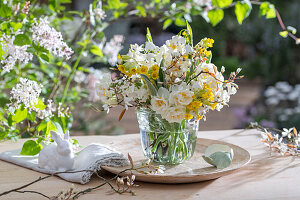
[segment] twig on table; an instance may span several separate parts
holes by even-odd
[[[148,174],[157,173],[161,172],[160,166],[156,166],[152,165],[152,160],[150,160],[135,169],[133,165],[129,168],[123,170],[110,179],[107,179],[99,175],[96,171],[90,170],[81,170],[75,171],[59,172],[48,175],[43,177],[39,177],[39,178],[31,182],[21,186],[4,192],[0,194],[2,196],[9,194],[13,192],[20,193],[32,193],[37,194],[48,199],[64,199],[62,200],[78,199],[80,196],[93,191],[105,185],[109,185],[112,190],[118,194],[122,194],[127,192],[133,194],[131,195],[136,195],[132,188],[138,186],[134,183],[135,177],[131,171],[136,171],[139,173]],[[81,172],[93,172],[96,176],[105,182],[93,187],[91,187],[78,192],[74,192],[74,188],[73,184],[70,189],[65,192],[60,192],[55,196],[50,197],[38,191],[28,190],[21,190],[34,184],[46,179],[52,177],[56,175],[67,173],[78,173]],[[122,177],[120,176],[127,171],[131,172],[131,176]],[[110,181],[116,180],[117,188]],[[150,171],[148,172],[141,170],[145,168]],[[133,162],[131,158],[131,164]],[[128,157],[132,158],[130,155]]]

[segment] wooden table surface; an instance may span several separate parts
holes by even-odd
[[[255,130],[229,130],[227,131],[203,131],[198,133],[198,137],[225,141],[242,147],[248,150],[252,157],[251,162],[243,168],[218,179],[199,183],[170,185],[162,184],[156,184],[137,182],[141,186],[135,189],[137,196],[132,196],[128,194],[119,195],[111,192],[109,186],[105,186],[97,190],[82,196],[78,199],[86,199],[90,200],[95,199],[134,199],[132,200],[149,199],[153,200],[160,199],[170,199],[174,200],[195,199],[240,199],[244,200],[249,199],[300,199],[300,159],[295,157],[284,157],[274,153],[270,153],[260,140],[260,133]],[[0,161],[0,193],[27,183],[32,181],[40,176],[45,176],[43,174],[11,164],[6,162]],[[27,188],[29,190],[37,190],[50,196],[55,195],[62,190],[70,188],[71,184],[57,177],[51,177]],[[129,135],[115,136],[81,136],[75,137],[83,147],[92,142],[102,143],[113,146],[113,141],[128,137],[139,137],[138,133]],[[29,199],[31,200],[43,198],[34,194],[24,194],[12,193],[6,196],[0,197],[0,199],[9,199],[19,200]],[[20,148],[25,140],[20,140],[16,143],[9,141],[0,143],[0,152]],[[75,184],[76,190],[80,190],[100,184],[99,179],[93,178],[90,183],[85,185]]]

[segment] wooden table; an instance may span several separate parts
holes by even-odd
[[[260,133],[255,130],[229,130],[227,131],[207,131],[198,133],[198,137],[221,140],[238,145],[248,150],[252,156],[252,160],[247,166],[228,175],[218,179],[199,183],[170,185],[144,183],[139,182],[140,187],[134,189],[138,196],[132,196],[128,194],[119,195],[111,192],[109,186],[105,186],[88,194],[82,196],[78,199],[86,199],[90,200],[95,199],[139,199],[152,199],[150,200],[163,199],[181,200],[188,199],[228,199],[232,200],[237,199],[300,199],[300,159],[295,157],[284,157],[274,153],[270,153],[260,140]],[[40,176],[44,176],[43,174],[14,165],[6,162],[0,161],[0,193],[27,183],[32,181]],[[57,177],[52,177],[27,188],[29,190],[37,190],[48,195],[55,195],[61,190],[70,188],[71,184]],[[79,136],[75,138],[84,146],[92,142],[103,143],[109,145],[113,145],[113,140],[121,140],[126,137],[139,137],[138,133],[129,135],[115,136]],[[43,199],[35,194],[24,194],[12,193],[6,196],[0,197],[0,199],[23,199]],[[0,144],[0,152],[20,148],[25,140],[20,140],[16,143],[9,141]],[[86,185],[75,184],[76,190],[81,190],[99,184],[99,179],[94,178]]]

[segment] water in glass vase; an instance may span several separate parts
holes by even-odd
[[[146,157],[160,164],[179,164],[186,160],[190,159],[194,153],[196,142],[196,133],[198,129],[198,121],[192,119],[190,120],[184,120],[180,123],[170,123],[166,120],[161,117],[161,115],[149,109],[141,109],[137,111],[137,117],[138,119],[141,137],[141,141],[144,154]]]

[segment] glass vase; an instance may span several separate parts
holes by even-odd
[[[137,112],[137,117],[139,124],[141,138],[141,142],[144,154],[148,159],[153,159],[154,162],[161,164],[179,164],[186,160],[190,159],[194,153],[196,142],[198,126],[198,121],[194,119],[188,120],[184,120],[180,123],[170,123],[160,115],[150,109],[138,109]]]

